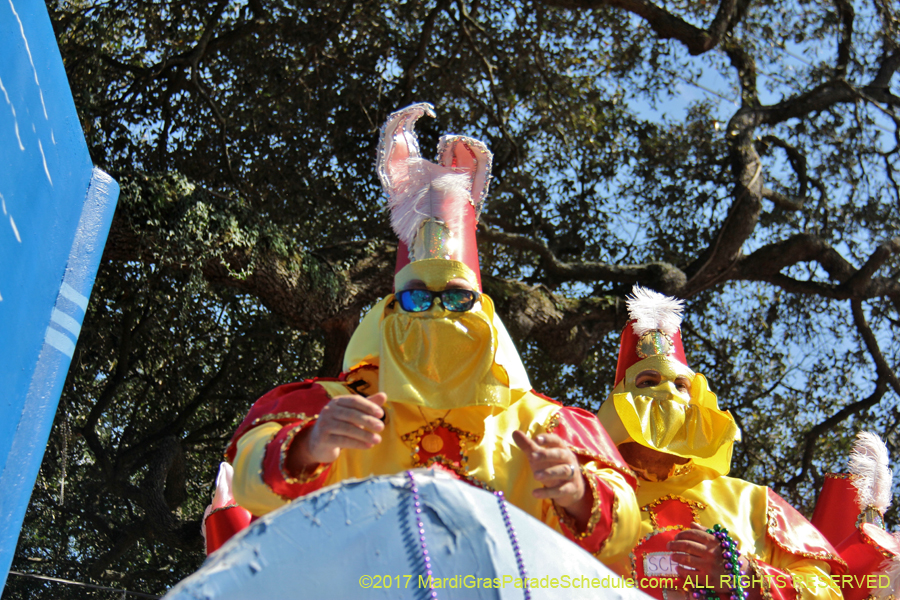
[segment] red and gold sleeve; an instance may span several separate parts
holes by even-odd
[[[560,528],[564,534],[606,564],[613,564],[627,556],[637,541],[639,533],[640,515],[634,491],[636,478],[621,456],[600,422],[593,414],[577,408],[563,407],[555,416],[548,432],[560,436],[578,457],[592,497],[591,515],[584,531],[577,532],[570,518],[561,508],[557,510],[560,520]]]
[[[578,531],[570,516],[561,508],[554,506],[560,521],[560,528],[563,534],[606,564],[612,564],[625,557],[637,541],[639,517],[638,509],[631,486],[621,474],[611,469],[605,468],[598,469],[596,464],[591,462],[582,466],[582,471],[588,484],[588,492],[592,497],[591,517],[583,531]]]
[[[339,380],[322,378],[283,385],[272,390],[256,401],[236,431],[231,440],[225,454],[227,460],[232,461],[237,450],[237,443],[248,431],[267,423],[277,423],[284,425],[306,422],[318,415],[337,390],[341,393],[353,393]]]
[[[748,557],[753,572],[748,574],[757,579],[753,584],[759,587],[765,600],[842,600],[841,590],[834,583],[832,578],[845,572],[846,564],[825,537],[803,516],[773,491],[767,488],[766,531],[766,542],[769,549],[765,558],[754,556]]]
[[[234,495],[237,502],[256,516],[260,516],[278,508],[293,499],[320,489],[325,483],[330,465],[321,465],[297,478],[285,471],[284,463],[287,451],[296,436],[314,424],[318,414],[333,396],[350,392],[341,382],[334,380],[309,380],[303,382],[281,386],[259,399],[235,434],[226,454],[234,466]]]
[[[748,557],[751,568],[748,574],[752,587],[759,587],[763,600],[842,600],[841,592],[831,579],[828,566],[825,562],[812,559],[799,559],[778,549],[770,559],[776,563],[781,563],[781,568],[754,556]]]

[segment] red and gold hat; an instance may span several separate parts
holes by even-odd
[[[422,158],[414,128],[416,121],[423,115],[435,116],[432,105],[427,103],[417,103],[390,115],[382,130],[376,168],[388,201],[393,229],[400,239],[395,273],[399,274],[409,263],[433,259],[451,261],[462,276],[481,289],[480,271],[476,238],[476,227],[489,185],[492,155],[483,142],[459,135],[444,135],[438,145],[438,165]]]
[[[510,390],[531,390],[531,386],[519,356],[488,295],[484,293],[468,312],[442,315],[443,309],[411,316],[394,307],[392,293],[367,312],[351,338],[344,355],[344,371],[352,376],[366,372],[373,381],[377,372],[378,390],[387,392],[394,402],[403,402],[447,410],[459,404],[505,406],[510,401]],[[439,140],[437,164],[423,159],[413,127],[421,115],[435,116],[430,103],[419,103],[390,114],[382,130],[375,167],[388,199],[392,228],[400,240],[393,288],[399,291],[414,280],[423,282],[428,290],[441,291],[454,279],[464,279],[473,289],[482,290],[475,229],[489,185],[492,155],[483,142],[459,135],[445,135]],[[425,339],[433,350],[417,352],[410,350]]]
[[[680,330],[683,308],[683,301],[672,297],[666,296],[635,284],[631,296],[626,299],[630,320],[622,331],[615,380],[616,384],[622,381],[628,369],[643,360],[654,357],[663,357],[676,361],[689,369],[683,347]]]

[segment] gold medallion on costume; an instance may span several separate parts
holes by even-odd
[[[444,444],[442,439],[437,435],[433,433],[429,433],[422,437],[420,444],[422,448],[427,452],[433,454],[438,452],[442,449]]]
[[[462,477],[468,477],[468,450],[478,444],[480,436],[453,426],[444,421],[445,416],[400,436],[402,440],[410,450],[413,468],[423,467],[427,468],[438,464]]]

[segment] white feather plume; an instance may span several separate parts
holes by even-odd
[[[452,168],[440,166],[420,158],[410,158],[407,162],[408,177],[403,180],[394,180],[396,186],[388,201],[388,206],[391,212],[391,222],[394,232],[408,247],[412,247],[417,233],[425,220],[433,218],[442,222],[452,231],[459,231],[463,225],[466,206],[472,203],[470,191],[472,181],[470,175]]]
[[[875,434],[868,432],[860,432],[849,459],[848,466],[849,471],[854,474],[853,483],[857,490],[857,501],[861,511],[871,506],[883,513],[891,503],[892,481],[892,472],[890,468],[888,452],[884,442]]]
[[[875,575],[883,574],[889,576],[890,584],[884,587],[877,586],[871,589],[873,596],[878,600],[883,600],[900,597],[900,556],[895,556],[884,561],[880,567],[880,572]],[[900,531],[893,534],[899,545],[900,543]]]
[[[632,291],[632,295],[626,298],[629,317],[636,322],[632,326],[634,332],[638,337],[651,330],[660,330],[669,335],[674,335],[680,328],[684,304],[683,300],[664,295],[639,285],[635,284]]]

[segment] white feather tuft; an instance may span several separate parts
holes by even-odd
[[[892,558],[885,560],[880,567],[880,573],[876,573],[876,575],[882,574],[887,575],[890,581],[889,585],[884,587],[877,586],[872,589],[873,596],[878,600],[883,600],[900,597],[900,556],[893,556]],[[900,532],[894,532],[894,536],[900,545]]]
[[[229,463],[221,462],[219,471],[216,480],[216,488],[213,495],[212,503],[205,509],[203,517],[201,521],[201,533],[204,539],[206,539],[206,527],[205,523],[206,519],[213,510],[217,510],[235,502],[233,494],[233,468]]]
[[[470,175],[453,168],[440,166],[420,158],[410,158],[402,170],[409,174],[404,180],[394,179],[396,186],[388,201],[388,206],[391,212],[391,222],[393,230],[401,240],[411,248],[422,224],[425,220],[433,218],[442,222],[452,231],[459,231],[463,227],[466,205],[472,204],[470,190],[472,183]]]
[[[853,483],[857,490],[857,500],[860,510],[872,507],[883,513],[891,503],[892,474],[889,463],[888,451],[883,441],[875,434],[868,432],[860,432],[849,459],[848,466],[850,472],[854,474]]]
[[[629,317],[636,322],[632,325],[634,332],[638,337],[651,330],[660,330],[669,335],[674,335],[680,328],[684,304],[683,300],[664,295],[636,284],[633,288],[632,296],[626,297]]]

